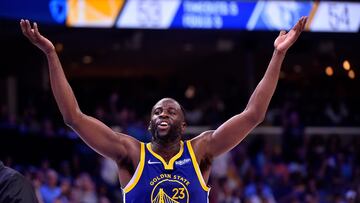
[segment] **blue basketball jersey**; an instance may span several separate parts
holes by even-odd
[[[132,178],[123,190],[124,203],[207,203],[209,190],[203,178],[190,142],[191,141],[181,142],[179,151],[167,164],[161,156],[152,151],[150,143],[145,144],[141,142],[141,152],[140,161]]]

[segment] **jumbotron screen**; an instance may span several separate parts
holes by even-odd
[[[132,29],[225,29],[254,31],[258,30],[265,31],[288,29],[302,16],[309,16],[307,30],[315,32],[359,32],[360,24],[360,3],[355,2],[333,1],[322,1],[318,2],[306,1],[256,1],[222,0],[100,0],[39,0],[35,1],[20,0],[16,1],[0,1],[0,17],[3,19],[14,19],[27,18],[35,21],[63,25],[70,27],[90,27],[109,28]]]

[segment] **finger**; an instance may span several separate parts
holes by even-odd
[[[303,16],[302,18],[300,30],[300,33],[305,30],[306,25],[308,17],[307,16]]]
[[[302,27],[304,23],[305,17],[303,15],[300,20],[300,26]]]
[[[25,28],[24,21],[25,20],[21,19],[20,24],[21,29],[23,34],[26,35]]]
[[[303,26],[303,31],[305,29],[307,22],[308,18],[307,15],[304,19]]]
[[[279,36],[285,35],[286,33],[286,31],[282,30],[281,30],[279,34]]]
[[[38,38],[40,37],[40,35],[36,21],[35,23],[34,21],[33,25],[35,37]]]
[[[304,29],[306,18],[305,16],[302,16],[298,21],[296,25],[294,26],[294,30],[297,31],[298,34],[300,34]]]
[[[28,36],[31,40],[35,40],[34,37],[34,35],[31,29],[31,26],[29,21],[27,19],[26,22],[26,32]]]
[[[299,28],[301,23],[301,18],[300,18],[293,27],[292,30],[296,31],[300,29]]]
[[[33,23],[34,33],[39,34],[38,27],[36,22]]]
[[[305,18],[305,16],[302,16],[299,21],[300,28],[301,28],[304,22]]]
[[[29,39],[31,39],[27,31],[27,25],[26,20],[22,20],[24,21],[20,22],[21,24],[21,28],[24,35]]]
[[[305,17],[302,21],[301,27],[301,31],[303,31],[305,27],[306,19]]]
[[[29,32],[31,28],[30,29],[30,24],[28,20],[25,20],[25,32],[26,32],[28,36],[30,36],[30,32]]]
[[[26,25],[24,20],[21,20],[20,23],[22,32],[25,34],[26,34]]]
[[[299,32],[297,33],[301,32],[303,21],[303,17],[301,17],[298,21],[296,25],[296,30],[295,28],[296,32]]]
[[[303,26],[305,26],[307,20],[307,16],[304,16],[303,20],[302,21]]]

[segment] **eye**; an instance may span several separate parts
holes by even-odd
[[[159,115],[161,112],[161,110],[160,109],[156,109],[154,112],[155,115]]]
[[[171,110],[168,112],[172,115],[176,115],[176,111],[175,110]]]

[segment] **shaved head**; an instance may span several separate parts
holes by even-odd
[[[186,112],[184,108],[179,102],[174,99],[169,97],[166,97],[161,99],[153,106],[152,111],[153,114],[155,108],[161,104],[159,103],[168,102],[172,102],[176,104],[179,108],[181,111],[184,121],[185,121],[186,116]]]
[[[154,140],[160,143],[170,143],[176,140],[180,140],[185,130],[186,125],[185,120],[185,113],[184,109],[175,99],[171,98],[163,98],[156,103],[153,107],[151,113],[151,119],[149,124],[149,128],[148,128],[151,133]]]

